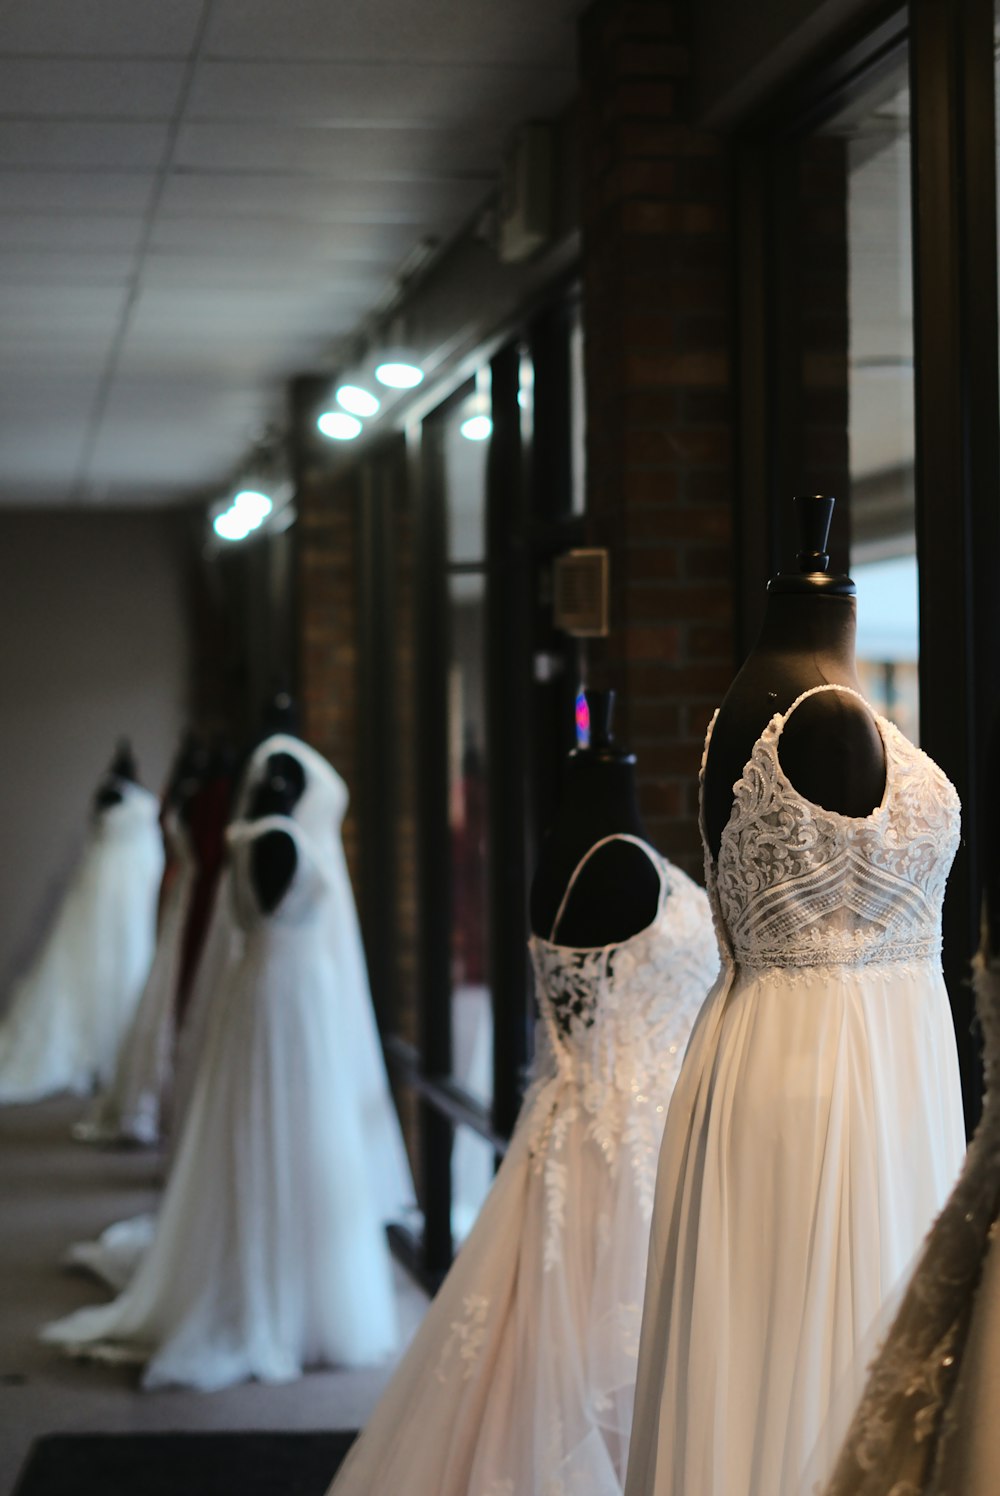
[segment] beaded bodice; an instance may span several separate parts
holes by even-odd
[[[778,755],[783,726],[802,701],[822,690],[837,690],[864,700],[848,687],[825,685],[803,693],[784,714],[776,712],[760,736],[734,789],[734,802],[714,866],[705,840],[707,881],[722,945],[739,965],[753,967],[807,967],[925,959],[939,955],[941,943],[941,911],[947,877],[960,837],[960,808],[957,793],[945,774],[889,721],[872,712],[884,746],[886,774],[883,802],[868,816],[849,818],[804,799],[785,776]],[[706,759],[715,721],[714,716],[706,740]]]
[[[643,1173],[643,1202],[651,1207],[659,1133],[693,1022],[718,970],[718,953],[706,894],[689,878],[637,837],[617,836],[597,842],[572,877],[566,898],[587,859],[609,840],[629,840],[646,850],[661,878],[658,907],[652,923],[628,939],[599,948],[571,948],[534,935],[530,942],[539,1015],[533,1082],[523,1113],[536,1116],[533,1146],[543,1152],[549,1140],[546,1108],[534,1106],[540,1091],[555,1081],[572,1090],[572,1102],[561,1104],[561,1115],[567,1119],[579,1106],[590,1116],[590,1130],[612,1164],[622,1141],[628,1142]]]

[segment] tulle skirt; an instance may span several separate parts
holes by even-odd
[[[937,961],[868,966],[725,972],[702,1009],[670,1107],[657,1180],[627,1496],[792,1496],[821,1434],[830,1437],[829,1411],[835,1400],[850,1410],[843,1379],[853,1375],[859,1395],[865,1370],[857,1354],[954,1183],[965,1147],[953,1025]]]
[[[209,1391],[251,1377],[266,1381],[289,1380],[312,1364],[365,1364],[383,1359],[396,1345],[396,1320],[388,1250],[365,1167],[356,1095],[339,1033],[334,975],[317,931],[269,928],[252,935],[213,1007],[184,1132],[151,1242],[122,1295],[106,1306],[82,1310],[46,1328],[42,1336],[73,1354],[145,1362],[144,1386],[181,1384]]]
[[[120,1046],[140,998],[154,953],[157,897],[163,864],[162,838],[154,814],[147,825],[119,833],[96,830],[92,834],[51,927],[34,962],[15,987],[9,1008],[0,1026],[0,1102],[29,1102],[62,1091],[84,1094],[111,1081]]]
[[[626,1139],[602,1137],[568,1078],[553,1078],[529,1098],[492,1191],[402,1363],[331,1489],[335,1496],[361,1496],[402,1491],[411,1496],[620,1496],[627,1457],[648,1234],[637,1165]]]

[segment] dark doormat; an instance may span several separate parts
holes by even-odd
[[[49,1435],[34,1443],[12,1496],[323,1496],[355,1437],[354,1430],[329,1433],[216,1433]]]

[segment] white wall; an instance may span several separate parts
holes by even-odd
[[[174,514],[0,511],[0,1007],[4,1004],[11,974],[26,961],[70,869],[83,834],[94,785],[112,755],[118,735],[131,736],[143,783],[159,792],[187,715],[190,676],[189,567],[184,517]]]

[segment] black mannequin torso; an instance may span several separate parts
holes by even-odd
[[[985,786],[985,820],[982,843],[984,851],[982,870],[984,911],[986,922],[985,933],[989,954],[994,960],[1000,957],[1000,713],[994,723],[989,745]]]
[[[785,712],[799,695],[816,686],[833,683],[860,692],[855,660],[856,605],[853,586],[847,578],[830,578],[818,570],[776,579],[769,588],[764,623],[759,638],[722,703],[709,748],[704,781],[704,815],[707,838],[713,858],[718,856],[723,830],[731,815],[734,783],[739,779],[758,739],[775,712]],[[798,706],[782,732],[779,744],[780,766],[797,791],[809,801],[848,816],[863,817],[879,806],[885,791],[885,750],[870,710],[854,697],[838,691],[823,691]]]
[[[530,922],[535,934],[567,946],[598,947],[626,939],[647,927],[656,916],[660,894],[660,875],[645,851],[631,842],[614,841],[599,849],[588,861],[574,885],[556,929],[552,928],[572,875],[587,852],[606,836],[624,833],[646,840],[637,805],[634,757],[612,744],[606,722],[597,732],[592,747],[571,754],[568,781],[554,826],[543,844],[530,894]],[[603,714],[610,718],[610,704],[601,699],[604,693],[588,693],[593,723]]]
[[[294,839],[289,832],[275,828],[256,837],[250,853],[250,877],[260,906],[265,913],[273,913],[290,887],[297,867],[298,857]],[[270,815],[290,816],[305,787],[305,773],[300,761],[285,752],[268,756],[264,775],[253,791],[248,812],[248,820],[257,820]]]
[[[271,914],[278,907],[291,885],[298,863],[298,855],[293,837],[289,832],[276,828],[264,832],[255,839],[250,850],[249,875],[260,907],[264,913]]]
[[[128,739],[122,738],[119,742],[113,759],[95,794],[94,807],[97,813],[122,803],[123,798],[120,783],[138,783],[138,776],[136,762]]]

